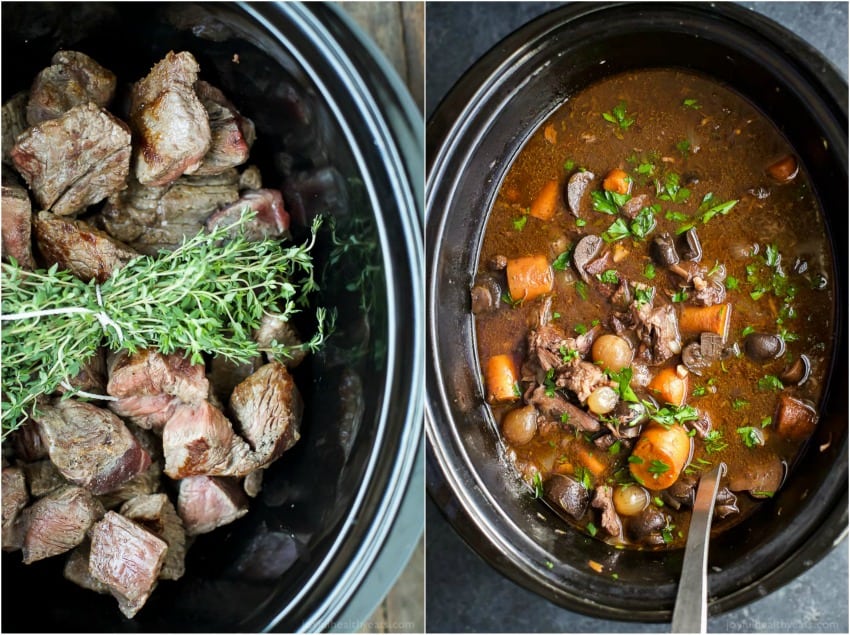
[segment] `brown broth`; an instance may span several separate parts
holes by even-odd
[[[832,258],[817,201],[803,166],[792,182],[780,184],[768,176],[765,168],[793,150],[772,123],[738,94],[699,76],[674,70],[645,70],[605,79],[566,101],[529,139],[506,174],[490,213],[479,257],[479,276],[494,276],[487,264],[497,255],[510,258],[543,253],[551,262],[586,234],[603,234],[617,217],[591,210],[589,191],[583,200],[580,226],[565,205],[563,193],[568,177],[580,168],[595,174],[591,189],[600,190],[602,177],[615,167],[625,170],[633,180],[631,196],[646,194],[652,204],[661,204],[656,226],[644,241],[630,237],[604,245],[603,249],[627,249],[627,256],[615,266],[621,278],[656,286],[657,306],[676,291],[671,275],[657,266],[654,280],[645,276],[651,238],[665,231],[673,235],[684,225],[694,223],[703,247],[702,267],[721,263],[739,286],[726,292],[733,308],[726,345],[743,347],[745,328],[767,333],[786,332],[786,351],[780,358],[759,364],[742,354],[713,365],[702,378],[691,374],[687,403],[708,414],[728,447],[709,454],[702,439],[695,439],[690,472],[722,460],[729,466],[721,487],[758,462],[781,460],[791,467],[802,443],[784,440],[766,420],[774,417],[780,391],[759,389],[760,378],[778,375],[803,353],[811,360],[811,377],[801,386],[784,386],[782,393],[819,405],[831,353],[834,312]],[[594,485],[612,480],[615,471],[624,465],[629,452],[612,454],[595,446],[566,426],[548,426],[522,447],[505,444],[507,458],[530,485],[537,471],[545,481],[562,465],[572,466],[581,447],[589,449],[608,467]],[[520,366],[527,353],[527,338],[536,321],[543,300],[538,298],[513,307],[503,301],[497,310],[476,314],[477,347],[482,370],[491,356],[509,352]],[[552,300],[553,322],[570,335],[600,319],[606,331],[610,302],[592,283],[582,290],[572,261],[563,271],[556,270]],[[768,245],[777,247],[785,284],[797,289],[791,301],[795,316],[780,315],[788,292],[779,297],[769,290],[757,298],[757,290],[773,278],[765,259]],[[542,221],[526,213],[545,183],[556,178],[562,195],[553,221]],[[670,173],[676,173],[691,195],[679,203],[658,199],[655,180],[664,181]],[[709,192],[719,201],[739,201],[728,213],[703,222],[697,208]],[[666,547],[683,546],[690,512],[663,507],[675,527]],[[759,502],[744,491],[736,493],[741,512],[714,524],[718,532],[742,520]],[[767,437],[764,447],[747,448],[737,428],[755,426]],[[622,101],[634,123],[625,129],[602,118]],[[599,511],[591,508],[578,522],[567,519],[585,532],[588,521],[598,528]],[[491,405],[497,423],[517,402]],[[637,547],[624,537],[610,537],[599,531],[596,538]],[[695,339],[682,333],[682,346]]]

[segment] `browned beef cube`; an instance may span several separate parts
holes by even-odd
[[[124,188],[127,180],[131,150],[129,129],[124,123],[91,102],[73,108],[58,118],[46,121],[24,132],[18,139],[11,153],[14,165],[27,182],[40,206],[60,215],[72,215]]]
[[[22,465],[24,471],[31,495],[35,498],[39,498],[69,484],[68,481],[63,477],[51,460],[46,459]]]
[[[240,432],[253,449],[255,467],[263,467],[275,460],[285,451],[293,446],[299,440],[299,429],[303,408],[300,394],[285,366],[277,362],[273,362],[264,366],[235,388],[230,398],[230,407],[240,425]]]
[[[157,493],[160,489],[161,485],[162,469],[161,464],[157,461],[153,461],[148,469],[126,482],[116,489],[98,497],[105,509],[113,509],[118,507],[127,501],[140,496]]]
[[[164,355],[152,349],[145,349],[132,354],[123,351],[109,357],[107,361],[109,378],[107,389],[109,394],[120,398],[138,395],[154,395],[165,394],[173,396],[185,403],[193,404],[202,402],[209,394],[209,384],[206,379],[204,364],[193,364],[189,358],[179,353]]]
[[[2,163],[12,166],[11,151],[17,139],[28,127],[26,119],[26,108],[29,97],[27,92],[23,91],[16,94],[2,106]]]
[[[16,457],[25,462],[30,462],[39,460],[48,457],[47,448],[40,435],[38,424],[33,419],[28,419],[9,436],[9,442],[13,450]]]
[[[112,72],[104,68],[84,53],[73,51],[58,51],[51,60],[52,65],[41,71],[36,77],[31,87],[27,109],[27,119],[30,126],[37,125],[43,121],[56,118],[76,106],[92,101],[99,107],[107,106],[114,95],[116,84],[116,77]]]
[[[47,444],[50,458],[65,478],[74,483],[85,487],[95,494],[102,494],[113,490],[148,468],[152,460],[123,422],[113,413],[90,404],[72,399],[61,400],[54,406],[41,406],[36,418],[43,438]]]
[[[197,170],[210,147],[211,135],[208,114],[195,92],[194,87],[200,67],[189,52],[176,53],[172,51],[152,68],[149,74],[133,86],[131,98],[130,118],[134,131],[139,138],[135,154],[136,162],[135,175],[139,182],[146,185],[165,185],[173,181],[183,174],[191,174]]]
[[[219,89],[200,79],[195,86],[196,93],[208,114],[211,133],[211,145],[195,175],[217,174],[229,168],[239,166],[248,159],[250,148],[256,137],[253,122],[240,114],[236,108]]]
[[[268,349],[274,342],[292,347],[299,347],[302,343],[300,336],[294,326],[271,314],[266,314],[262,317],[260,325],[253,337],[261,349]],[[297,367],[306,356],[307,351],[299,349],[292,352],[291,357],[276,359],[289,368]]]
[[[76,276],[85,281],[95,279],[99,282],[105,282],[115,270],[125,265],[139,254],[134,250],[103,232],[83,221],[69,219],[57,216],[49,212],[42,212],[37,215],[35,222],[36,239],[40,251],[46,261],[47,267],[57,263],[60,268],[69,270]]]
[[[154,588],[163,565],[168,547],[167,543],[140,525],[112,511],[108,511],[102,520],[92,528],[89,567],[92,577],[106,585],[111,593],[118,601],[121,612],[131,619],[144,605]]]
[[[124,397],[117,400],[109,402],[109,409],[143,429],[148,430],[161,431],[174,412],[177,407],[181,403],[179,399],[170,395],[161,394],[157,395],[144,395]]]
[[[67,485],[43,497],[24,510],[22,520],[25,530],[23,546],[23,562],[27,564],[63,553],[79,545],[84,539],[88,530],[104,513],[103,507],[87,489],[72,485]]]
[[[220,174],[208,176],[183,176],[169,185],[161,187],[144,186],[132,178],[127,189],[111,197],[101,213],[105,228],[113,236],[127,243],[143,254],[155,255],[161,249],[173,250],[182,243],[184,237],[192,237],[201,230],[207,217],[217,209],[238,199],[238,186],[239,176],[235,169],[230,169]]]
[[[140,524],[167,543],[168,549],[159,577],[163,579],[177,580],[185,573],[186,535],[182,521],[178,515],[176,510],[166,494],[152,494],[136,497],[126,502],[120,509],[120,514]]]
[[[32,254],[32,215],[30,199],[24,187],[3,185],[2,190],[2,211],[0,228],[2,229],[2,257],[6,261],[13,257],[22,268],[29,270],[35,269],[35,265]]]
[[[196,535],[210,532],[219,527],[232,522],[245,515],[248,510],[248,500],[241,488],[233,479],[203,476],[193,476],[181,480],[179,484],[178,511],[188,535]]]
[[[24,471],[18,467],[3,467],[2,472],[2,550],[16,550],[21,548],[22,535],[15,526],[20,513],[26,506],[29,501],[29,497]]]
[[[103,583],[93,577],[89,569],[90,549],[90,540],[85,540],[80,545],[75,548],[69,553],[63,572],[65,578],[83,588],[103,594],[109,594],[109,588]]]
[[[207,219],[206,226],[209,231],[217,227],[230,225],[238,221],[246,207],[257,212],[256,216],[250,221],[243,225],[243,230],[247,240],[258,241],[269,238],[289,237],[290,216],[284,208],[282,196],[279,190],[265,189],[242,192],[240,199],[214,213]]]
[[[809,438],[814,431],[817,424],[817,414],[814,408],[800,400],[783,393],[780,397],[775,416],[776,430],[779,435],[798,444]]]
[[[196,406],[180,405],[163,430],[163,450],[165,458],[165,473],[173,479],[179,479],[195,475],[241,476],[253,470],[253,465],[249,461],[251,452],[247,443],[236,435],[230,422],[219,409],[207,402]]]

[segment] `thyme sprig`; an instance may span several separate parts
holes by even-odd
[[[132,352],[151,347],[165,354],[182,351],[195,363],[203,363],[203,353],[214,353],[243,364],[262,351],[251,336],[266,312],[286,321],[307,306],[310,294],[316,290],[311,252],[321,220],[317,218],[312,227],[312,238],[303,245],[287,246],[276,240],[248,241],[241,228],[257,213],[246,210],[236,222],[188,238],[174,251],[135,258],[99,286],[96,281],[85,282],[55,265],[47,270],[26,271],[14,262],[2,264],[2,418],[3,438],[26,420],[41,395],[48,395],[77,374],[100,346]],[[298,349],[315,351],[325,339],[333,321],[324,308],[316,309],[317,332],[307,341],[295,347],[274,343],[264,351],[277,358],[291,357]]]

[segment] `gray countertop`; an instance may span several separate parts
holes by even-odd
[[[644,624],[595,619],[562,608],[513,583],[483,561],[457,535],[430,499],[426,507],[426,629],[433,632],[670,632],[669,624]],[[428,2],[426,13],[426,111],[429,117],[456,80],[486,51],[517,27],[562,3],[536,2],[518,3]],[[709,632],[752,633],[817,632],[848,633],[848,540],[844,540],[839,546],[795,581],[751,604],[709,619]],[[846,79],[848,75],[848,5],[844,2],[749,2],[740,4],[768,16],[811,43],[823,53]]]

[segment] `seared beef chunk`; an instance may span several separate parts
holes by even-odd
[[[25,462],[30,462],[39,460],[48,456],[47,448],[40,435],[37,423],[34,420],[30,419],[23,423],[20,427],[9,435],[8,442],[12,448],[16,457]]]
[[[27,491],[27,484],[23,470],[18,467],[3,467],[2,472],[2,550],[15,550],[22,547],[22,535],[15,526],[21,511],[25,508],[29,501],[29,495]]]
[[[574,350],[578,350],[579,346],[590,348],[590,342],[581,342],[575,339],[566,337],[559,328],[549,325],[539,327],[531,332],[528,339],[529,355],[544,373],[554,368],[554,382],[557,387],[570,389],[582,404],[597,387],[608,384],[609,380],[597,365],[584,361],[579,357],[571,357],[568,361],[564,361],[564,356]]]
[[[20,136],[12,151],[14,165],[27,182],[39,206],[60,215],[72,215],[118,191],[125,187],[129,171],[130,149],[130,133],[125,124],[91,102],[70,110],[57,119],[49,120],[29,129]]]
[[[106,233],[93,227],[84,221],[66,219],[47,212],[42,212],[37,215],[35,222],[35,230],[38,247],[48,267],[57,264],[62,269],[66,269],[85,281],[96,280],[101,283],[106,281],[115,270],[125,265],[139,254],[113,238]]]
[[[77,375],[67,380],[67,384],[71,387],[75,389],[98,394],[104,394],[106,387],[106,349],[100,348],[89,358],[83,364],[83,366]],[[64,386],[59,386],[58,392],[64,392],[68,389]]]
[[[573,477],[557,474],[550,477],[544,484],[544,494],[547,499],[576,520],[580,519],[587,509],[590,499],[589,491]]]
[[[207,112],[211,133],[211,145],[195,174],[200,175],[217,174],[229,168],[243,164],[248,158],[250,148],[256,137],[253,122],[239,114],[236,108],[219,89],[200,79],[195,85],[197,95]]]
[[[50,460],[42,460],[32,463],[24,464],[23,468],[31,495],[35,498],[39,498],[55,490],[68,484],[68,482],[62,475]]]
[[[817,425],[817,413],[812,406],[783,392],[780,396],[775,416],[775,428],[778,434],[784,438],[799,443],[809,438]]]
[[[261,349],[268,349],[274,342],[292,347],[299,347],[302,343],[301,338],[294,326],[290,323],[282,320],[273,314],[265,313],[261,319],[260,325],[253,337]],[[293,352],[291,357],[277,360],[289,368],[297,367],[306,356],[306,350],[298,349]]]
[[[133,521],[138,523],[166,542],[168,549],[159,577],[163,579],[176,580],[181,578],[185,571],[186,536],[182,521],[178,515],[176,510],[166,494],[153,494],[136,497],[126,502],[120,509],[120,514]]]
[[[247,443],[236,435],[230,422],[219,409],[205,401],[196,406],[182,404],[178,406],[163,430],[163,448],[165,459],[165,473],[173,479],[179,479],[195,475],[224,475],[243,476],[254,469],[248,461],[250,449]]]
[[[256,467],[264,467],[276,459],[285,451],[292,447],[300,439],[299,428],[303,407],[301,396],[292,378],[283,364],[272,362],[262,367],[234,389],[230,399],[230,408],[238,421],[240,433],[249,443],[253,451],[253,461]]]
[[[642,209],[649,206],[649,196],[645,194],[640,194],[629,199],[621,208],[622,214],[630,219],[634,220]]]
[[[184,238],[193,236],[201,230],[206,219],[221,206],[238,200],[238,174],[234,168],[212,176],[183,176],[169,185],[161,187],[144,186],[132,177],[127,189],[109,198],[101,213],[101,218],[107,231],[117,239],[126,243],[141,253],[155,255],[162,249],[173,250],[181,244]]]
[[[126,417],[141,428],[158,430],[162,428],[180,404],[198,404],[205,400],[209,393],[209,383],[205,376],[204,365],[192,364],[189,359],[178,353],[163,355],[151,349],[146,349],[131,355],[124,351],[114,354],[108,361],[109,371],[108,394],[120,398],[108,404],[111,409],[122,417]]]
[[[8,262],[10,258],[14,258],[22,268],[29,270],[35,269],[35,265],[32,254],[32,217],[31,204],[28,194],[23,187],[2,185],[2,212],[0,216],[2,232],[2,252],[3,260]]]
[[[193,476],[181,480],[179,484],[178,512],[183,521],[187,534],[191,536],[210,532],[216,528],[232,522],[245,515],[248,510],[248,500],[243,491],[235,481],[225,478],[202,476]]]
[[[153,494],[159,491],[161,485],[162,469],[160,461],[153,461],[148,469],[127,481],[116,489],[98,497],[105,509],[113,509],[130,500],[137,497]]]
[[[600,428],[599,421],[586,411],[574,405],[556,393],[552,396],[546,395],[546,388],[542,386],[536,386],[528,402],[535,406],[547,419],[557,422],[563,422],[585,432],[597,432]]]
[[[69,485],[48,494],[35,502],[23,512],[22,520],[25,530],[23,545],[23,562],[27,564],[63,553],[80,544],[84,539],[88,530],[104,513],[103,507],[89,491],[81,487]]]
[[[90,540],[84,540],[80,545],[75,548],[69,553],[63,572],[65,578],[83,588],[103,594],[109,594],[109,587],[92,576],[89,568],[90,550]]]
[[[55,406],[40,405],[36,417],[42,437],[46,441],[50,458],[65,478],[74,483],[87,488],[94,494],[101,494],[111,491],[148,468],[150,464],[150,457],[121,420],[114,414],[88,403],[67,399],[59,401]]]
[[[601,485],[596,487],[594,497],[591,506],[602,511],[601,522],[602,527],[610,536],[620,536],[622,533],[621,521],[616,512],[613,501],[613,490],[611,486],[607,485]]]
[[[642,308],[633,310],[633,314],[637,321],[636,332],[644,347],[646,361],[653,365],[660,365],[681,352],[682,348],[676,312],[672,305],[665,305],[661,307],[648,309]]]
[[[692,281],[694,292],[692,298],[696,304],[707,306],[712,306],[723,303],[726,298],[726,290],[724,282],[725,276],[725,271],[722,279],[715,276],[704,278],[698,275],[693,276]]]
[[[131,97],[130,121],[134,131],[138,136],[138,146],[135,150],[135,176],[141,184],[158,186],[166,185],[184,174],[191,174],[198,169],[211,144],[211,136],[209,118],[206,110],[196,94],[194,87],[200,67],[189,52],[170,53],[153,67],[149,75],[134,84]]]
[[[289,237],[289,228],[290,220],[288,212],[284,209],[283,200],[279,190],[265,189],[242,192],[239,200],[213,213],[206,221],[206,227],[209,232],[217,227],[226,226],[237,222],[246,208],[257,212],[256,216],[242,227],[247,240],[254,241],[259,241],[270,238],[276,238]]]
[[[108,511],[102,520],[92,528],[89,567],[93,578],[106,585],[117,600],[121,611],[127,617],[133,617],[144,605],[154,588],[163,565],[168,547],[167,543],[139,525],[115,512]]]
[[[11,151],[18,137],[29,127],[26,120],[26,108],[29,97],[28,93],[23,91],[16,94],[2,106],[2,126],[0,130],[2,134],[2,163],[12,166]]]
[[[114,74],[83,53],[74,51],[59,51],[52,57],[51,64],[37,75],[31,88],[27,110],[27,120],[31,127],[44,121],[57,118],[72,108],[93,101],[98,107],[106,107],[111,101],[114,95],[116,84],[116,78]]]

